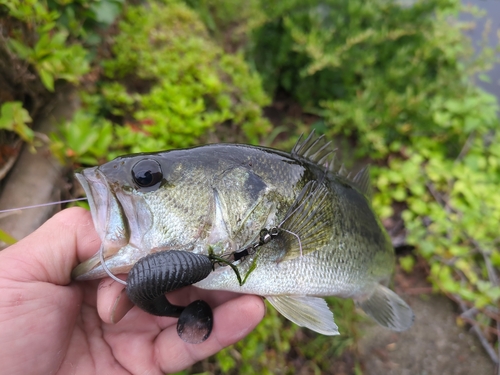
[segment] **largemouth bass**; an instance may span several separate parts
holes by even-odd
[[[216,144],[187,149],[120,157],[101,166],[83,170],[77,176],[87,194],[95,227],[102,241],[102,257],[98,254],[75,268],[72,276],[79,280],[100,278],[108,275],[100,260],[105,258],[105,265],[113,274],[128,273],[135,263],[149,254],[173,250],[213,256],[220,260],[208,277],[193,285],[202,289],[225,290],[264,296],[280,313],[297,324],[327,335],[338,335],[338,329],[323,296],[334,296],[353,299],[366,313],[383,326],[396,331],[403,331],[411,326],[414,318],[411,308],[398,296],[386,286],[394,269],[395,255],[389,237],[371,208],[368,173],[365,168],[353,177],[334,167],[334,152],[324,138],[311,135],[307,139],[298,141],[290,153],[267,148],[233,144]]]

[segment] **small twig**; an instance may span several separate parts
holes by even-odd
[[[474,306],[473,302],[464,301],[452,294],[448,293],[445,292],[446,296],[458,304],[462,304],[467,307],[469,308],[473,308]],[[486,308],[481,310],[480,311],[480,312],[492,319],[496,321],[500,321],[500,315],[488,310]]]
[[[454,162],[455,163],[459,162],[465,155],[469,151],[472,141],[475,136],[475,132],[471,132],[468,137],[461,150]]]
[[[492,285],[497,286],[499,285],[499,282],[497,274],[486,252],[482,250],[481,246],[479,244],[474,238],[470,237],[473,244],[483,257],[488,275],[490,281]],[[500,375],[500,362],[499,364],[500,356],[500,343],[497,346],[497,375]],[[500,333],[499,335],[500,329],[500,319],[496,319],[496,328],[497,342],[500,342]]]
[[[472,325],[472,329],[478,338],[484,348],[494,363],[498,366],[500,363],[499,358],[496,353],[496,352],[487,339],[484,335],[478,323],[474,320],[462,317],[466,321]],[[458,304],[463,313],[469,310],[465,304],[460,300],[459,300]],[[494,329],[494,333],[498,336],[499,332]],[[492,327],[487,327],[490,328]]]
[[[483,329],[487,332],[498,336],[500,333],[500,332],[498,332],[496,328],[491,327],[482,325],[475,320],[466,316],[460,315],[460,318],[464,321],[468,323],[472,326],[474,325],[478,326],[481,330],[481,332],[483,332],[482,329]],[[494,346],[490,345],[492,348],[493,350],[493,347]],[[486,337],[485,338],[487,341]]]
[[[497,345],[498,357],[497,357],[500,361],[500,337],[497,332],[497,335]],[[500,321],[496,320],[497,331],[498,332],[500,332]],[[497,362],[497,375],[500,375],[500,363]]]
[[[50,143],[50,139],[48,135],[44,133],[36,131],[34,132],[34,136],[38,139],[45,145],[51,144]]]
[[[433,185],[430,183],[426,183],[426,186],[433,197],[436,201],[438,203],[445,208],[446,208],[447,204],[445,199],[439,195],[437,191],[435,190]]]
[[[473,238],[469,236],[468,236],[471,241],[478,251],[480,252],[484,259],[488,275],[490,281],[494,286],[498,286],[499,285],[499,281],[495,270],[489,258],[487,253],[484,251],[482,249],[478,242]]]
[[[492,360],[497,366],[499,365],[499,361],[495,351],[484,336],[481,330],[478,325],[476,325],[472,324],[472,329],[476,335],[479,339],[482,345]]]
[[[478,310],[476,307],[470,307],[472,308],[468,308],[468,310],[464,311],[461,315],[462,318],[468,318],[472,319],[473,316],[477,314]]]

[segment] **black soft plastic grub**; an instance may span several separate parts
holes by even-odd
[[[133,267],[128,275],[126,291],[128,296],[133,303],[143,310],[153,315],[160,316],[178,317],[177,331],[182,340],[189,343],[201,343],[209,337],[213,324],[213,316],[211,308],[206,302],[199,300],[193,302],[186,307],[171,304],[166,297],[165,293],[193,284],[207,277],[212,270],[212,263],[208,256],[184,251],[169,250],[151,254],[139,260]]]

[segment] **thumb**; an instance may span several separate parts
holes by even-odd
[[[45,223],[33,233],[11,246],[0,252],[0,275],[22,281],[39,281],[52,283],[58,285],[66,285],[70,283],[71,270],[83,259],[87,259],[99,249],[100,240],[94,228],[90,213],[84,209],[75,207],[61,211]]]

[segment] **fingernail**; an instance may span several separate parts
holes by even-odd
[[[116,324],[126,315],[128,311],[134,307],[134,304],[130,300],[126,294],[126,290],[124,288],[117,297],[113,306],[111,312],[110,320],[112,324]]]

